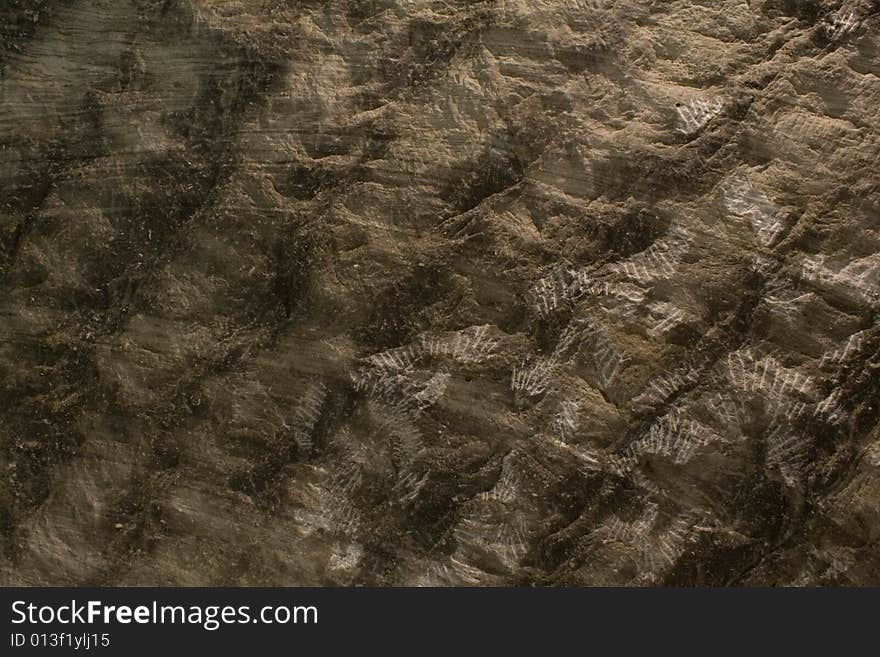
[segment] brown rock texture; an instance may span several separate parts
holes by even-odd
[[[873,0],[313,0],[10,0],[0,12],[0,579],[3,585],[880,585],[880,3]]]

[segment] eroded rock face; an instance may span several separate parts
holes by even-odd
[[[4,584],[237,585],[880,584],[880,324],[880,165],[880,2],[499,0],[486,2],[411,0],[47,0],[9,5],[2,36],[0,290],[0,577]]]

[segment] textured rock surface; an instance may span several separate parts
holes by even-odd
[[[5,584],[268,585],[727,584],[880,584],[880,232],[880,2],[865,1],[433,0],[43,0],[5,3],[0,48],[0,497],[0,582]]]

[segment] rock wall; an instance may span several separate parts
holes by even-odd
[[[678,0],[43,0],[5,3],[0,37],[0,471],[0,583],[12,585],[861,585],[880,583],[880,163],[880,1]]]

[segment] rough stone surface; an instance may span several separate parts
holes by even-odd
[[[7,585],[880,585],[880,3],[870,0],[486,0],[42,0],[5,2],[0,23],[0,582]]]

